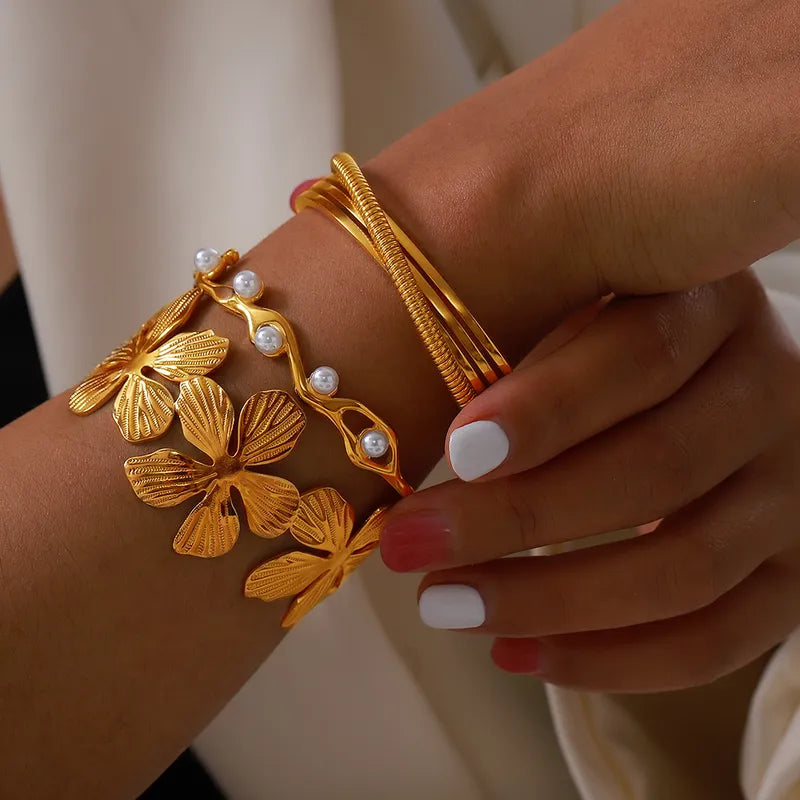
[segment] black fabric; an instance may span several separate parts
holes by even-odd
[[[0,340],[5,343],[3,356],[4,364],[3,368],[5,391],[0,392],[0,428],[46,400],[48,396],[41,367],[29,313],[21,281],[17,277],[0,296]]]
[[[187,750],[173,763],[151,787],[140,796],[140,800],[183,800],[188,797],[194,800],[225,800],[224,796],[194,755],[191,750]]]
[[[13,379],[13,383],[0,393],[0,428],[48,399],[45,383],[24,291],[21,281],[18,277],[0,295],[0,341],[5,342],[3,372],[6,380]],[[140,800],[225,800],[224,796],[192,752],[187,749],[142,796]]]

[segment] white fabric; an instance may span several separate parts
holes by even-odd
[[[791,800],[800,797],[800,630],[778,652],[765,672],[753,700],[750,718],[743,745],[742,780],[748,800]]]
[[[324,171],[329,154],[344,144],[364,156],[495,76],[537,55],[612,3],[607,0],[517,3],[512,0],[335,0],[233,0],[227,2],[164,0],[3,0],[0,30],[0,103],[6,112],[0,131],[0,173],[50,386],[56,392],[74,382],[164,299],[184,289],[192,252],[199,246],[249,246],[286,217],[288,192],[299,179]],[[416,617],[413,578],[388,575],[376,559],[297,629],[196,742],[198,751],[232,800],[243,798],[543,798],[565,800],[576,796],[557,751],[541,688],[535,681],[503,675],[489,664],[482,638],[424,630]],[[561,741],[582,796],[589,798],[654,798],[670,762],[646,749],[646,732],[620,737],[597,726],[606,698],[552,690],[550,697]],[[748,800],[784,800],[800,796],[799,645],[797,636],[777,653],[755,696],[740,761]],[[784,291],[778,303],[800,337],[800,300],[800,268],[794,255],[782,253],[762,268],[766,281]],[[375,114],[370,98],[376,85],[391,93],[392,112]],[[382,69],[363,70],[354,57],[356,44],[375,47],[369,58]],[[141,276],[121,298],[118,279],[131,271]]]

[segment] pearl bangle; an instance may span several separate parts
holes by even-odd
[[[238,253],[232,249],[220,255],[211,250],[200,250],[195,258],[195,265],[202,264],[195,271],[196,287],[228,311],[244,319],[248,323],[249,337],[257,351],[269,358],[286,356],[289,361],[295,390],[300,399],[334,424],[342,437],[348,457],[356,467],[381,475],[402,497],[412,493],[413,489],[402,476],[399,469],[397,439],[391,428],[375,414],[357,401],[338,397],[339,375],[332,366],[319,366],[309,373],[305,370],[296,337],[288,320],[278,312],[256,304],[264,290],[262,280],[248,268],[235,273],[229,286],[217,281],[240,260]],[[350,419],[365,418],[369,421],[368,427],[357,430],[351,427]]]

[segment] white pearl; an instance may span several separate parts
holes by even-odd
[[[214,270],[220,264],[220,255],[218,251],[208,248],[197,250],[194,259],[195,270],[204,273],[208,273]]]
[[[274,326],[270,324],[264,324],[259,327],[255,333],[254,342],[256,349],[266,355],[271,355],[280,350],[283,345],[283,337],[280,331]]]
[[[362,449],[367,456],[372,459],[379,458],[386,454],[389,448],[389,441],[387,436],[382,432],[376,429],[370,429],[361,434],[360,443]]]
[[[337,390],[339,383],[339,377],[337,372],[333,368],[326,366],[322,366],[315,369],[309,377],[309,381],[313,389],[320,394],[325,395],[331,395]]]
[[[253,298],[261,292],[263,285],[261,279],[252,270],[242,270],[235,275],[233,279],[233,288],[238,296],[247,299]]]

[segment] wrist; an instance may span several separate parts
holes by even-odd
[[[540,137],[535,148],[522,134],[518,116],[521,96],[529,86],[530,78],[516,73],[484,92],[455,106],[390,146],[367,164],[365,170],[383,206],[416,241],[514,363],[520,359],[543,335],[554,327],[567,312],[596,298],[596,287],[563,257],[572,239],[570,208],[574,191],[572,172],[553,141]],[[559,124],[554,116],[549,139],[558,138]]]

